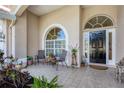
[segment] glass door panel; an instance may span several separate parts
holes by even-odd
[[[93,63],[97,63],[106,64],[106,30],[101,30],[103,31],[99,31],[89,32],[90,43],[89,48],[90,46],[90,51],[89,49],[90,53],[90,62]]]

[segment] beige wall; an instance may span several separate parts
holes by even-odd
[[[109,17],[113,20],[115,29],[118,27],[117,21],[118,21],[117,17],[118,19],[118,6],[116,5],[117,6],[111,5],[100,5],[98,6],[89,6],[82,8],[81,16],[82,14],[81,24],[82,30],[81,28],[82,32],[83,35],[83,33],[84,27],[88,20],[98,15],[104,15]],[[119,37],[120,38],[123,38],[121,37],[120,36],[117,30],[116,31],[118,35],[118,38],[116,42],[118,42],[118,39],[120,41]],[[117,50],[123,49],[121,47],[123,47],[122,45],[120,48],[121,49],[119,49],[116,48],[115,52],[116,50],[119,54],[120,51]],[[117,56],[118,58],[118,54],[116,55],[116,59],[118,59]],[[122,32],[119,33],[122,35]],[[121,55],[120,53],[119,55]],[[83,47],[83,44],[82,45]],[[117,63],[117,60],[116,61]]]
[[[118,10],[118,27],[116,33],[116,58],[117,62],[124,57],[124,6],[120,6]]]
[[[27,42],[28,40],[27,45],[27,50],[28,56],[33,56],[33,58],[35,54],[36,56],[38,49],[38,29],[39,31],[38,26],[38,16],[35,15],[28,11],[27,22]]]
[[[14,53],[13,51],[13,55],[15,55],[15,57],[20,58],[26,57],[27,55],[35,57],[33,56],[37,54],[38,46],[38,17],[30,12],[29,11],[25,11],[22,15],[23,16],[17,17],[16,25],[15,23],[13,34],[13,47],[16,49],[13,49]]]
[[[118,27],[116,31],[116,44],[116,53],[117,51],[116,57],[117,61],[124,56],[124,52],[123,50],[124,44],[122,40],[123,34],[124,16],[124,8],[123,6],[119,8],[119,12],[118,10],[118,6],[93,6],[82,8],[79,7],[81,6],[70,5],[72,6],[66,6],[58,10],[52,12],[48,14],[38,17],[35,15],[29,12],[25,11],[23,15],[22,16],[17,18],[17,21],[15,27],[15,55],[18,57],[25,57],[28,53],[28,55],[33,56],[36,54],[38,49],[42,49],[44,48],[43,39],[46,32],[45,32],[47,28],[53,24],[60,24],[66,29],[68,36],[68,52],[69,50],[68,58],[69,66],[71,63],[71,59],[70,48],[69,46],[73,45],[74,47],[77,43],[78,44],[80,48],[79,50],[78,59],[78,63],[80,63],[80,59],[83,45],[82,44],[82,38],[83,38],[82,34],[84,25],[89,19],[90,18],[96,15],[107,15],[113,18],[114,22],[116,27]],[[119,24],[119,28],[118,26]]]
[[[15,26],[15,57],[20,58],[26,57],[27,55],[27,11],[25,11],[21,17],[17,17],[17,20]]]
[[[113,19],[113,20],[115,24],[116,27],[117,23],[117,7],[119,6],[115,5],[117,6],[111,5],[96,5],[98,6],[93,5],[95,6],[90,6],[82,8],[82,17],[83,15],[82,24],[82,28],[84,28],[84,26],[89,19],[97,15],[105,15]]]
[[[79,38],[80,34],[79,36],[80,32],[79,34],[80,30],[80,19],[79,21],[80,17],[79,19],[80,15],[80,6],[66,6],[62,8],[46,15],[40,17],[40,24],[39,29],[40,27],[39,40],[39,45],[40,49],[43,49],[42,44],[43,43],[42,40],[44,37],[45,29],[49,27],[50,25],[55,24],[60,24],[67,30],[68,38],[69,41],[67,42],[69,43],[68,46],[72,46],[70,45],[76,46],[77,43],[79,46]],[[68,56],[69,62],[68,64],[70,65],[71,64],[71,60],[70,56]],[[79,56],[78,58],[78,63],[79,61]],[[70,47],[69,50],[67,51],[70,51]]]

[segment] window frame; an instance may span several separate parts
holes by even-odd
[[[66,36],[64,31],[63,31],[64,30],[58,27],[53,27],[55,28],[49,29],[51,30],[47,32],[45,40],[45,56],[47,57],[48,56],[47,53],[47,49],[49,50],[49,49],[53,50],[54,53],[52,54],[56,55],[56,51],[57,49],[64,50],[66,49]],[[62,31],[64,33],[64,39],[59,39],[61,38],[57,39],[59,38],[55,39],[52,39],[48,40],[47,37],[50,32],[54,29],[56,28],[59,28],[61,32]],[[64,42],[63,46],[65,47],[57,48],[56,45],[56,41],[64,41]],[[53,44],[53,48],[47,48],[47,43],[46,45],[46,43],[50,41],[51,41],[55,42]],[[57,31],[57,30],[56,29],[56,31]],[[57,43],[57,45],[58,45],[58,44]],[[62,45],[61,44],[61,46],[62,46]],[[57,54],[57,56],[58,56],[58,55]]]
[[[110,27],[114,25],[114,24],[111,18],[108,17],[104,15],[100,15],[93,17],[87,21],[85,25],[84,26],[85,31],[87,29],[94,29],[106,27]],[[110,24],[106,26],[104,23],[107,21],[111,22],[110,23]],[[98,20],[102,17],[106,18],[105,19],[101,21]],[[98,24],[102,26],[100,27],[94,27]],[[91,20],[94,20],[95,18],[95,22],[94,23],[90,23],[92,22]],[[91,22],[90,22],[90,21],[91,21]]]

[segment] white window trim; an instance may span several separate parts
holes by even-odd
[[[65,39],[63,40],[66,40],[66,45],[65,49],[68,50],[68,37],[67,30],[64,28],[65,27],[60,24],[53,24],[49,26],[45,29],[42,40],[42,45],[41,45],[43,50],[45,50],[45,46],[46,38],[50,30],[56,27],[57,27],[63,30],[65,35]]]
[[[42,43],[41,42],[42,46],[41,44],[41,49],[45,50],[45,47],[46,37],[51,29],[55,28],[56,27],[57,27],[63,30],[65,35],[66,47],[65,48],[68,52],[69,48],[68,49],[69,44],[68,46],[69,38],[66,28],[61,24],[53,24],[49,26],[48,26],[45,30],[43,34]],[[66,62],[69,66],[70,63],[69,62],[68,55],[67,53]]]
[[[54,43],[53,44],[53,48],[46,48],[46,43],[45,44],[45,50],[49,49],[53,49],[54,51],[54,55],[56,53],[56,49],[65,49],[67,47],[63,48],[58,48],[54,47],[56,46],[55,42],[58,41],[63,41],[64,40],[65,42],[65,47],[66,45],[66,40],[64,39],[56,39],[58,40],[46,40],[46,42],[48,41],[53,41]],[[46,57],[46,52],[45,55]]]

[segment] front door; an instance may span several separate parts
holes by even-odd
[[[106,64],[106,30],[101,30],[103,31],[99,31],[89,32],[89,46],[90,50],[89,48],[89,55],[90,53],[89,57],[90,61],[89,59],[90,63],[95,63]]]

